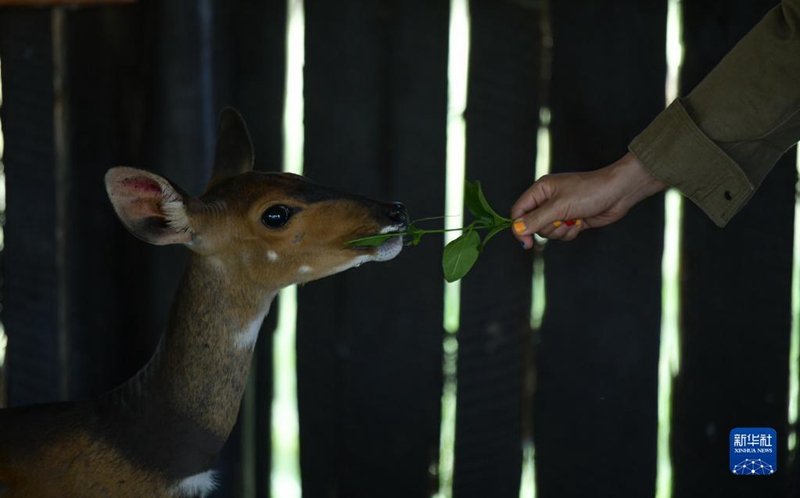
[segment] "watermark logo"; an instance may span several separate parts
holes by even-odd
[[[776,431],[771,428],[735,428],[730,431],[730,458],[729,462],[731,472],[736,475],[771,475],[777,471],[777,438]]]

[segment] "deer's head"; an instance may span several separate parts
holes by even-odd
[[[396,236],[377,248],[347,248],[346,242],[359,237],[403,229],[408,221],[403,204],[379,202],[318,185],[301,176],[282,173],[262,173],[252,171],[253,151],[246,125],[237,111],[226,108],[221,117],[212,177],[203,196],[191,197],[168,179],[151,172],[127,167],[112,168],[106,175],[107,192],[117,214],[123,223],[136,237],[155,245],[182,244],[221,269],[236,272],[236,277],[264,282],[276,288],[321,278],[369,261],[385,261],[393,258],[402,250],[402,239]]]

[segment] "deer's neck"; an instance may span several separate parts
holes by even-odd
[[[215,455],[221,448],[234,426],[247,380],[254,346],[262,322],[277,291],[262,288],[256,291],[246,283],[249,275],[234,276],[206,259],[192,254],[174,301],[167,328],[152,359],[133,379],[108,395],[106,402],[127,421],[124,425],[137,427],[144,433],[141,437],[156,440],[162,452],[168,437],[172,453],[197,453],[201,462]],[[172,469],[178,474],[194,471],[199,463],[189,465],[184,469]],[[144,447],[139,453],[149,453]],[[139,440],[138,445],[148,444]]]

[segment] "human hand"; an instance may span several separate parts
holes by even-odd
[[[534,183],[516,202],[511,210],[512,232],[527,250],[533,246],[532,234],[536,234],[549,239],[573,240],[584,230],[608,225],[620,219],[638,202],[665,189],[667,185],[650,175],[633,154],[628,153],[618,161],[608,166],[592,172],[546,175]]]

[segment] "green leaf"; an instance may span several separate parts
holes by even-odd
[[[504,222],[503,224],[495,226],[491,231],[487,234],[482,243],[481,249],[486,245],[491,238],[498,233],[509,228],[510,228],[510,222],[506,223]]]
[[[444,249],[442,261],[445,279],[449,282],[453,282],[465,276],[476,262],[479,256],[480,236],[477,232],[471,230],[447,244]]]
[[[492,226],[499,225],[506,222],[510,223],[511,220],[500,216],[491,206],[485,198],[480,181],[470,182],[466,180],[465,185],[464,201],[470,213],[478,220],[488,224]]]
[[[344,243],[346,247],[378,247],[391,238],[404,235],[404,233],[398,232],[392,233],[382,234],[359,238]]]
[[[485,213],[488,213],[495,225],[499,225],[504,222],[510,222],[510,220],[499,215],[496,212],[489,204],[484,195],[480,182],[476,180],[478,200]]]
[[[484,204],[481,200],[483,196],[479,180],[473,183],[465,180],[464,201],[469,211],[476,219],[487,222],[493,223],[494,219],[492,212],[485,209]]]

